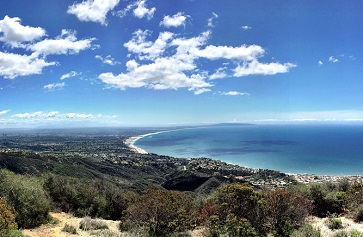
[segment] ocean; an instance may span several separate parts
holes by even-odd
[[[134,145],[150,153],[183,158],[194,158],[205,157],[253,168],[259,168],[277,170],[287,173],[301,173],[327,175],[363,175],[363,125],[351,124],[290,124],[288,125],[224,125],[174,130],[146,136],[136,141]]]

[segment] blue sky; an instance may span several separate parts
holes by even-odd
[[[363,46],[361,42],[363,38],[363,2],[356,0],[302,1],[238,0],[221,1],[207,0],[89,0],[82,1],[30,0],[2,1],[0,15],[0,127],[79,126],[129,126],[182,125],[227,122],[363,121]]]

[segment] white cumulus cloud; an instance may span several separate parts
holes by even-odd
[[[25,113],[21,113],[15,114],[10,117],[15,118],[26,119],[43,118],[48,118],[56,116],[59,113],[55,111],[50,112],[46,112],[38,111],[37,112]]]
[[[10,46],[11,48],[24,49],[31,52],[28,54],[19,54],[19,50],[15,53],[6,51],[4,52],[0,51],[0,76],[11,79],[21,76],[27,76],[35,74],[41,74],[44,68],[50,66],[57,65],[57,62],[47,62],[46,57],[53,54],[76,54],[92,47],[92,43],[95,39],[93,38],[77,40],[75,31],[67,30],[62,30],[61,34],[53,39],[43,39],[46,34],[45,30],[40,27],[23,26],[21,23],[21,19],[17,17],[12,18],[5,16],[3,20],[0,20],[0,41],[5,42],[5,46]]]
[[[26,76],[36,74],[41,74],[44,67],[51,66],[57,64],[54,62],[47,62],[42,58],[38,58],[38,55],[34,54],[30,55],[22,55],[10,53],[4,53],[0,51],[0,75],[6,78],[12,79],[19,76]]]
[[[140,58],[141,59],[154,59],[164,52],[167,47],[168,43],[172,38],[173,37],[173,33],[168,32],[164,32],[160,33],[158,39],[154,42],[148,41],[145,39],[149,36],[150,32],[146,30],[145,31],[139,30],[135,32],[134,31],[133,37],[131,40],[124,44],[124,45],[129,51],[130,52],[137,54]]]
[[[260,45],[242,45],[237,47],[227,46],[216,46],[207,44],[211,34],[210,31],[203,32],[198,36],[189,38],[185,38],[170,32],[161,32],[155,41],[147,40],[152,37],[152,32],[140,30],[134,32],[132,39],[123,45],[129,51],[131,59],[126,63],[127,70],[116,75],[112,72],[107,72],[99,74],[98,78],[109,87],[124,90],[128,88],[138,88],[142,87],[157,90],[172,89],[176,90],[182,88],[186,89],[197,95],[206,92],[210,92],[213,85],[210,80],[224,78],[230,76],[234,73],[236,77],[251,75],[273,75],[277,73],[285,73],[297,65],[290,63],[286,63],[282,64],[274,62],[268,63],[262,63],[257,60],[265,55],[265,51]],[[209,68],[204,68],[200,61],[213,60],[215,64],[220,64],[220,67],[212,74]],[[232,72],[229,76],[227,72]]]
[[[226,77],[229,75],[224,71],[228,68],[224,67],[222,68],[217,69],[217,71],[211,75],[209,77],[210,80],[221,79]]]
[[[6,113],[10,112],[10,110],[4,110],[0,111],[0,116],[3,115],[8,114]]]
[[[250,95],[249,93],[245,93],[236,91],[229,91],[227,92],[221,92],[217,93],[220,95],[233,96],[241,96]]]
[[[212,12],[213,16],[212,17],[208,19],[208,27],[214,27],[214,22],[213,24],[214,19],[217,19],[219,17],[216,13]]]
[[[274,75],[280,73],[284,73],[288,72],[290,68],[296,67],[296,65],[291,63],[286,63],[282,64],[278,63],[271,62],[273,63],[262,63],[255,60],[254,60],[250,62],[246,62],[241,66],[236,66],[238,67],[234,69],[234,76],[239,77],[253,75]]]
[[[249,61],[253,60],[263,55],[265,51],[261,46],[256,45],[252,45],[248,46],[244,45],[238,47],[222,46],[218,46],[210,45],[202,49],[196,49],[195,51],[191,52],[199,57],[202,57],[207,58],[212,60],[223,59],[235,59]]]
[[[74,77],[80,75],[80,73],[78,73],[75,71],[71,71],[71,72],[64,74],[60,77],[61,80],[68,79],[66,78]]]
[[[334,63],[339,62],[339,60],[333,56],[330,56],[329,59],[329,61]]]
[[[93,38],[89,39],[77,40],[75,31],[67,30],[63,29],[61,35],[54,39],[46,39],[42,41],[36,43],[27,47],[28,49],[43,55],[60,54],[76,54],[83,50],[89,49],[92,45],[92,41],[96,39]]]
[[[118,88],[123,90],[129,87],[135,88],[144,87],[150,88],[158,90],[165,89],[171,89],[188,88],[193,91],[211,86],[211,84],[207,83],[204,76],[196,73],[189,76],[183,71],[193,70],[194,66],[174,58],[159,58],[152,63],[139,66],[133,63],[133,67],[129,67],[129,73],[122,73],[116,76],[111,73],[104,73],[99,75],[99,79],[100,79],[109,86]]]
[[[146,8],[145,6],[145,2],[146,1],[142,0],[138,2],[137,3],[137,8],[135,8],[133,12],[135,16],[141,19],[142,18],[146,16],[149,20],[150,19],[153,17],[154,13],[156,10],[156,8],[154,7],[150,9]]]
[[[91,22],[97,22],[103,25],[107,25],[106,19],[107,13],[115,8],[118,4],[120,0],[86,0],[80,3],[75,3],[68,8],[67,13],[76,15],[76,16],[80,21]]]
[[[42,88],[50,92],[52,91],[61,90],[64,88],[65,84],[64,82],[60,83],[54,83],[43,86],[45,87]]]
[[[170,27],[175,27],[184,26],[185,24],[186,19],[191,16],[185,15],[181,12],[178,12],[178,13],[172,16],[168,16],[168,15],[164,17],[162,21],[160,23],[161,26]]]
[[[206,92],[210,92],[211,90],[212,89],[204,88],[200,88],[202,89],[198,89],[194,90],[194,94],[197,95],[199,95]]]
[[[136,17],[140,18],[140,19],[145,17],[149,20],[152,18],[156,10],[156,8],[154,7],[150,8],[150,9],[145,6],[146,4],[146,0],[138,0],[128,5],[123,9],[116,12],[115,15],[116,15],[121,18],[126,17],[129,12],[133,10],[133,15]]]
[[[25,42],[30,42],[40,38],[46,35],[46,31],[42,28],[41,27],[37,27],[23,26],[21,23],[21,19],[17,17],[12,18],[7,16],[5,16],[3,20],[0,20],[0,33],[2,33],[2,37],[0,37],[0,40],[9,44],[14,47],[18,47],[20,43]]]
[[[20,113],[12,115],[11,117],[15,119],[19,119],[31,121],[50,121],[48,120],[56,121],[77,120],[81,120],[79,121],[86,120],[107,119],[114,118],[118,116],[112,115],[97,114],[77,113],[72,112],[70,113],[61,113],[57,111],[46,112],[42,111],[38,111],[36,112],[32,112]]]
[[[116,61],[114,58],[113,59],[111,55],[105,56],[107,57],[103,57],[100,55],[96,55],[95,58],[100,60],[103,62],[101,63],[107,64],[113,66],[118,65],[116,64],[120,64],[120,62]]]
[[[249,30],[253,28],[247,25],[245,25],[240,27],[244,30]]]

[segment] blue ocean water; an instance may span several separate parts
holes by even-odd
[[[187,158],[207,157],[254,168],[263,168],[277,170],[288,173],[302,173],[336,175],[348,175],[363,174],[363,125],[344,124],[324,125],[310,125],[296,124],[292,125],[242,125],[212,126],[171,131],[150,135],[136,141],[135,145],[151,153]]]

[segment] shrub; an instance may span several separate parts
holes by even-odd
[[[6,199],[8,203],[12,205],[17,213],[16,220],[20,228],[32,228],[40,225],[47,222],[48,218],[48,213],[50,209],[50,203],[48,197],[38,179],[17,175],[8,171],[0,170],[0,192]]]
[[[363,237],[363,233],[357,230],[352,230],[350,233],[350,237]]]
[[[24,236],[20,230],[14,229],[8,229],[6,232],[1,235],[0,236],[3,237],[24,237]]]
[[[95,219],[91,219],[90,217],[86,217],[82,219],[80,223],[80,227],[79,228],[86,231],[92,230],[107,229],[108,229],[108,226],[103,221]]]
[[[334,233],[333,237],[350,237],[348,232],[346,231],[338,231]]]
[[[304,223],[306,217],[309,216],[312,210],[312,206],[311,202],[305,197],[295,192],[280,188],[266,193],[266,215],[267,223],[271,231],[277,236],[290,236],[294,229],[300,226]]]
[[[326,225],[327,225],[329,229],[334,230],[340,229],[343,228],[342,222],[340,218],[330,217],[326,220]]]
[[[182,232],[191,228],[194,222],[193,204],[192,199],[189,195],[181,192],[154,189],[150,189],[128,208],[127,213],[128,213],[126,223],[124,223],[122,227],[135,225],[142,226],[146,226],[151,237],[152,236],[164,236],[176,232]]]
[[[312,225],[309,225],[307,224],[292,233],[291,237],[322,237],[322,235],[319,229],[314,228]]]
[[[354,216],[354,218],[355,222],[359,222],[357,223],[363,222],[363,205],[361,205],[357,210]]]
[[[363,183],[355,183],[350,187],[346,193],[347,193],[347,205],[350,210],[353,210],[357,208],[362,204],[363,204]]]
[[[52,199],[54,204],[56,208],[60,208],[63,212],[73,212],[77,216],[81,216],[104,217],[106,207],[106,203],[104,191],[100,190],[96,182],[94,181],[84,179],[80,179],[55,175],[48,175],[45,177],[44,188],[48,193]]]
[[[8,205],[5,199],[6,198],[0,197],[0,235],[8,230],[13,228],[15,229],[17,228],[17,224],[15,220],[16,214],[15,210],[12,205]]]
[[[312,201],[314,205],[313,214],[319,217],[325,217],[331,214],[339,214],[343,212],[347,197],[346,198],[346,193],[341,191],[335,190],[333,184],[327,183],[321,184],[314,184],[310,185],[309,196]]]
[[[73,226],[68,224],[65,224],[62,230],[64,232],[66,232],[72,234],[77,234],[77,230],[76,227]]]
[[[229,215],[226,221],[224,233],[225,233],[230,237],[257,237],[258,235],[255,229],[250,223],[247,219],[242,219],[238,221],[236,217]]]
[[[254,190],[252,186],[245,184],[233,183],[221,187],[217,189],[216,193],[215,202],[217,206],[217,214],[219,217],[220,223],[223,227],[231,214],[233,216],[237,219],[238,224],[241,221],[248,221],[252,227],[256,229],[259,234],[264,234],[266,230],[265,225],[265,212],[264,214],[265,201],[262,194]]]
[[[80,217],[86,216],[97,217],[101,217],[106,219],[119,220],[122,218],[122,214],[127,208],[128,203],[126,195],[125,193],[115,185],[110,183],[99,180],[78,179],[76,178],[60,176],[58,175],[49,174],[45,176],[44,187],[52,199],[53,203],[55,209],[60,209],[65,212],[71,212]]]

